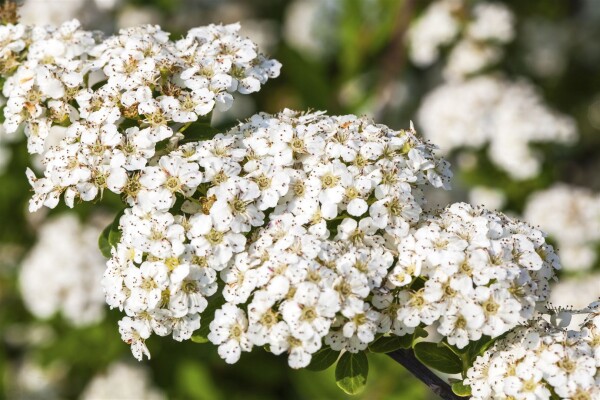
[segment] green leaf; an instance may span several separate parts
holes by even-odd
[[[202,335],[198,334],[195,334],[191,336],[191,340],[192,342],[202,344],[207,343],[209,342],[208,338]]]
[[[413,334],[413,346],[415,341],[415,340],[428,337],[429,333],[423,328],[419,326],[417,326]]]
[[[119,242],[121,238],[121,232],[119,228],[119,222],[121,217],[124,213],[124,208],[116,215],[114,219],[102,232],[99,238],[98,243],[99,248],[105,258],[111,258],[111,251],[112,247],[116,247]]]
[[[367,381],[368,373],[368,360],[366,354],[363,352],[355,353],[345,352],[341,357],[336,367],[335,374],[337,385],[346,393],[352,395],[358,394],[363,391]]]
[[[336,362],[338,358],[340,353],[339,351],[335,351],[328,347],[327,347],[320,350],[312,356],[311,362],[306,368],[312,371],[320,371],[324,370],[328,368]]]
[[[452,384],[452,391],[457,395],[463,397],[470,397],[471,395],[471,390],[470,386],[463,384],[464,383],[460,381]]]
[[[451,374],[460,373],[463,371],[463,366],[462,361],[458,355],[457,355],[451,350],[442,344],[427,342],[419,342],[414,347],[414,351],[417,359],[427,366],[442,372]]]
[[[180,143],[184,143],[208,140],[213,138],[220,130],[211,126],[212,112],[209,115],[202,117],[196,121],[183,125],[179,131],[181,133],[184,135],[184,139]]]
[[[109,237],[110,231],[112,227],[112,223],[103,230],[98,240],[98,245],[100,250],[102,254],[105,258],[110,258],[111,256],[111,246],[109,242]]]
[[[460,350],[462,354],[466,354],[469,361],[471,363],[479,356],[483,354],[497,339],[493,339],[488,336],[482,336],[480,340],[471,342],[464,349]]]
[[[403,336],[383,336],[373,342],[369,346],[369,350],[375,353],[388,353],[396,350],[401,348],[406,350],[412,346],[413,339],[413,335],[405,335]]]

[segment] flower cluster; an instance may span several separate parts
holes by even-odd
[[[544,230],[557,242],[565,269],[576,270],[590,269],[597,259],[597,246],[600,241],[600,196],[587,189],[564,184],[557,184],[547,189],[534,193],[528,200],[523,215],[526,220]]]
[[[238,35],[239,25],[211,26],[192,29],[181,40],[169,41],[169,35],[156,25],[125,29],[117,35],[103,40],[94,34],[82,30],[75,19],[56,28],[32,28],[22,25],[8,25],[0,27],[0,36],[7,45],[3,47],[1,73],[6,79],[3,90],[7,100],[4,125],[8,133],[14,132],[24,123],[30,153],[44,154],[44,177],[37,179],[31,170],[28,174],[36,193],[29,209],[36,210],[43,205],[54,207],[63,193],[67,204],[72,206],[76,198],[86,201],[94,199],[106,189],[121,193],[134,190],[135,182],[161,142],[177,141],[188,124],[209,115],[214,109],[225,110],[232,106],[234,92],[246,94],[258,91],[263,83],[279,74],[280,64],[259,54],[254,43]],[[53,127],[67,126],[64,139],[48,150],[47,139]]]
[[[110,38],[81,30],[76,20],[55,29],[8,25],[0,27],[3,44],[0,67],[7,99],[5,129],[15,133],[23,124],[30,152],[43,155],[43,177],[26,172],[34,191],[29,210],[84,201],[97,200],[105,189],[120,195],[127,206],[101,236],[103,250],[111,249],[102,280],[106,303],[124,312],[118,330],[136,358],[151,357],[145,342],[152,334],[185,341],[197,333],[218,346],[218,354],[230,364],[255,346],[264,346],[274,354],[287,354],[291,368],[308,367],[314,353],[323,347],[357,354],[381,336],[412,334],[418,326],[436,330],[448,344],[461,349],[484,335],[495,338],[531,319],[549,295],[549,284],[560,264],[541,232],[506,216],[460,203],[429,214],[423,212],[425,186],[449,189],[449,163],[434,154],[435,147],[419,138],[413,128],[397,131],[358,116],[328,116],[323,112],[298,112],[286,109],[275,115],[259,113],[226,132],[216,134],[207,127],[212,111],[230,108],[235,92],[248,95],[279,74],[280,64],[259,54],[254,43],[238,35],[239,25],[195,27],[175,42],[158,25],[127,29]],[[514,138],[528,156],[527,142],[544,136],[546,125],[566,138],[571,134],[569,120],[557,129],[556,118],[540,106],[529,85],[508,85],[507,94],[500,90],[483,104],[482,118],[496,117],[500,132],[475,131],[494,148]],[[466,30],[471,41],[506,41],[512,37],[511,15],[499,5],[478,5]],[[523,118],[522,108],[533,122],[524,131],[512,128],[513,119]],[[513,153],[503,166],[509,171],[516,158]]]
[[[466,1],[458,0],[441,0],[432,3],[418,20],[411,26],[408,36],[410,48],[410,59],[419,66],[429,66],[438,59],[441,48],[454,43],[444,70],[444,76],[448,79],[460,79],[477,72],[499,61],[504,53],[499,45],[509,43],[514,38],[514,20],[512,12],[501,3],[489,3],[485,2],[475,3],[472,7]]]
[[[22,263],[20,273],[20,289],[26,307],[31,313],[40,318],[49,318],[58,312],[73,325],[83,326],[95,323],[104,318],[104,297],[100,283],[105,265],[105,261],[96,245],[100,229],[92,225],[82,225],[74,214],[64,214],[45,222],[39,230],[39,239]],[[57,241],[57,236],[62,239]]]
[[[386,284],[374,297],[381,304],[394,304],[397,322],[411,329],[421,324],[432,325],[437,322],[436,329],[451,344],[463,349],[471,341],[479,340],[482,335],[496,337],[533,317],[537,304],[543,303],[549,295],[549,283],[560,266],[556,255],[550,245],[546,244],[542,233],[526,224],[511,219],[502,214],[475,208],[465,203],[455,203],[438,214],[426,218],[402,240],[398,249],[397,261],[387,277]],[[419,289],[415,284],[415,278],[422,281]]]
[[[542,320],[517,329],[501,340],[479,357],[468,371],[465,383],[471,386],[474,399],[504,398],[525,399],[595,399],[600,398],[600,382],[598,376],[598,367],[600,363],[600,314],[593,312],[579,331],[565,330],[553,326]]]
[[[148,352],[143,341],[153,332],[159,335],[172,334],[176,340],[188,339],[200,325],[200,314],[207,305],[207,299],[220,289],[227,304],[216,312],[209,338],[221,347],[220,354],[230,363],[238,360],[241,349],[250,350],[252,344],[270,343],[272,352],[291,350],[288,342],[299,341],[289,363],[296,367],[306,366],[339,313],[336,323],[370,319],[345,330],[351,349],[363,349],[374,337],[378,315],[366,301],[372,288],[379,286],[393,262],[392,250],[419,219],[423,202],[421,188],[426,184],[447,188],[450,175],[447,163],[434,157],[430,146],[420,141],[412,131],[395,131],[366,119],[353,116],[330,117],[319,113],[305,114],[286,110],[278,115],[258,114],[228,132],[206,141],[188,143],[158,159],[157,166],[148,166],[139,178],[140,188],[138,196],[128,198],[132,205],[120,219],[121,238],[108,265],[104,281],[108,304],[124,310],[128,315],[120,323],[122,336],[132,347],[137,357]],[[280,324],[274,334],[265,328],[251,341],[246,337],[249,321],[261,321],[263,317]],[[311,329],[301,324],[299,311],[313,309],[305,317],[320,327]],[[249,301],[252,296],[247,312],[237,306]],[[327,340],[346,346],[333,336]],[[179,211],[175,200],[182,199]]]
[[[523,81],[515,83],[496,76],[481,76],[463,82],[443,84],[427,95],[418,112],[418,120],[423,130],[424,136],[436,143],[444,153],[463,147],[478,149],[489,143],[488,153],[490,160],[501,169],[507,172],[513,179],[521,180],[537,176],[541,168],[541,158],[530,148],[530,144],[543,142],[570,143],[577,137],[576,127],[572,118],[556,113],[547,107],[540,96],[532,85]]]

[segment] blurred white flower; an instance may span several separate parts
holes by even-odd
[[[582,309],[586,307],[591,303],[600,299],[600,274],[596,273],[588,273],[583,276],[577,277],[564,277],[553,285],[549,301],[553,306],[568,307],[572,307],[575,309]],[[580,318],[573,318],[578,322],[582,322]]]
[[[536,177],[541,167],[540,156],[528,146],[532,143],[545,142],[571,143],[577,136],[575,123],[572,118],[556,113],[544,104],[542,98],[532,85],[524,81],[513,82],[497,76],[480,76],[464,82],[446,83],[436,88],[425,97],[418,112],[418,120],[423,129],[423,134],[439,146],[442,153],[447,153],[457,148],[468,147],[477,149],[489,142],[488,154],[494,164],[506,172],[514,179],[520,180]]]
[[[80,326],[92,324],[101,320],[104,315],[104,296],[100,283],[105,266],[105,261],[98,249],[98,238],[101,230],[94,226],[82,225],[74,214],[63,214],[45,223],[40,229],[38,241],[23,262],[20,274],[20,289],[25,304],[29,311],[39,318],[48,318],[58,312],[73,325]]]
[[[59,384],[65,377],[66,370],[64,365],[56,362],[43,366],[31,358],[26,358],[22,361],[17,363],[9,364],[5,376],[6,388],[3,394],[8,398],[18,400],[57,400],[61,399],[59,392]]]
[[[409,55],[413,63],[419,66],[424,67],[431,65],[438,59],[442,47],[451,45],[456,41],[451,50],[444,72],[444,77],[448,79],[461,79],[499,61],[503,53],[500,45],[510,42],[514,36],[514,18],[512,13],[505,5],[498,3],[471,3],[461,0],[441,0],[431,4],[411,27],[408,33]]]
[[[486,46],[472,40],[467,39],[463,39],[454,46],[449,56],[443,72],[444,77],[448,80],[457,80],[475,73],[499,61],[503,55],[502,49],[496,46]]]
[[[439,56],[439,48],[450,43],[455,38],[458,33],[460,28],[459,21],[454,17],[454,13],[461,7],[462,1],[458,0],[445,0],[432,3],[420,17],[411,27],[408,33],[408,38],[410,46],[410,58],[418,66],[427,66],[436,61]]]
[[[501,210],[504,206],[506,202],[506,196],[502,190],[498,189],[480,186],[476,186],[471,189],[469,193],[469,203],[474,205],[478,205],[490,210]]]
[[[338,2],[334,0],[328,0],[324,1],[316,0],[296,0],[287,7],[285,16],[283,30],[283,36],[288,44],[305,54],[314,57],[322,56],[326,53],[329,42],[326,38],[330,33],[331,27],[326,21],[325,15],[331,17],[332,10],[339,6]]]
[[[59,25],[64,22],[76,17],[88,0],[69,0],[65,1],[55,0],[25,0],[19,9],[20,23],[35,25]]]
[[[132,399],[155,400],[161,400],[166,399],[165,395],[157,388],[153,386],[148,369],[140,365],[131,365],[119,362],[115,362],[109,366],[104,373],[96,375],[88,384],[84,390],[80,398],[82,400],[128,400]]]
[[[564,267],[573,270],[589,269],[597,259],[596,248],[600,239],[600,196],[587,189],[559,183],[543,191],[534,193],[528,200],[524,212],[524,218],[531,223],[538,226],[556,240]]]

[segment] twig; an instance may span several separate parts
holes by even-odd
[[[386,354],[404,367],[423,383],[428,386],[430,390],[444,400],[458,400],[465,399],[455,394],[448,383],[436,375],[418,360],[411,349],[399,349]]]

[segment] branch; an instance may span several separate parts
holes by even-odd
[[[436,375],[416,358],[412,349],[399,349],[386,354],[404,367],[423,383],[428,386],[430,390],[444,400],[458,400],[465,399],[453,393],[449,384],[444,380]]]

